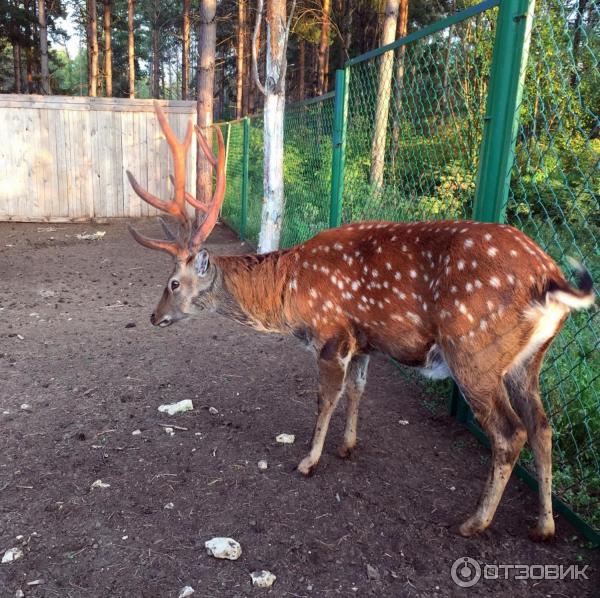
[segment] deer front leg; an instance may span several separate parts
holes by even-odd
[[[347,402],[346,423],[343,443],[338,452],[342,458],[346,458],[350,456],[357,443],[357,425],[359,405],[366,384],[369,359],[368,355],[361,354],[353,357],[348,368],[346,376],[346,388]]]
[[[320,353],[318,362],[319,378],[318,411],[317,419],[313,435],[310,453],[298,464],[298,470],[305,475],[311,474],[321,456],[326,435],[331,417],[343,392],[346,372],[351,355],[347,348],[347,343],[341,342],[337,339],[333,339],[325,343]]]

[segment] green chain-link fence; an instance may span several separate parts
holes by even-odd
[[[286,197],[281,246],[287,247],[307,239],[331,223],[370,219],[407,220],[472,218],[510,222],[530,235],[569,273],[564,257],[571,254],[585,262],[596,281],[600,280],[600,161],[600,0],[537,0],[532,19],[532,0],[488,0],[390,45],[347,62],[334,94],[286,107],[284,172]],[[543,396],[554,430],[554,493],[587,521],[589,538],[600,528],[600,380],[598,312],[593,310],[571,315],[546,359],[542,377]],[[242,222],[243,125],[231,122],[228,165],[228,191],[222,214],[227,223],[252,243],[258,240],[262,194],[262,117],[252,117],[249,129],[248,209],[246,223]],[[463,402],[458,401],[458,416],[478,431]],[[534,471],[532,457],[526,450],[521,461],[526,470]],[[530,24],[531,40],[527,59]]]

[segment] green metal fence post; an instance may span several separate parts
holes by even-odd
[[[529,47],[535,0],[501,0],[498,15],[487,101],[483,137],[480,154],[473,216],[475,220],[494,222],[503,221],[507,203],[510,181],[510,175],[513,164],[518,122],[518,113],[521,100]]]
[[[329,227],[336,227],[341,224],[343,192],[346,138],[348,101],[349,68],[336,70],[334,120],[333,137],[332,176],[330,206]]]
[[[500,0],[487,100],[483,136],[480,153],[475,198],[472,218],[479,221],[494,222],[503,222],[507,202],[517,134],[519,105],[521,100],[528,55],[535,0]],[[449,410],[459,421],[466,422],[471,416],[470,408],[455,385],[450,400]]]
[[[241,239],[244,240],[246,235],[246,231],[248,207],[248,188],[249,166],[250,131],[250,120],[247,115],[243,120],[243,141],[242,164],[241,206],[240,219],[240,229],[239,234]]]

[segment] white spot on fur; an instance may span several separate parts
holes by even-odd
[[[409,275],[410,273],[410,277],[414,279],[415,277],[416,279],[417,273],[414,269],[411,269]]]
[[[462,259],[457,262],[457,266],[458,270],[462,271],[464,269],[465,265],[464,259],[463,261]]]
[[[467,248],[469,248],[473,247],[473,243],[474,244],[472,239],[468,238],[469,239],[465,239],[464,243],[464,247]]]
[[[490,257],[494,257],[497,255],[498,251],[499,250],[495,247],[489,247],[487,251],[487,253]]]
[[[500,283],[499,279],[495,276],[494,276],[490,278],[490,285],[495,288],[499,288],[500,287]]]

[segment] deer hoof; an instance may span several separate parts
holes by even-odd
[[[353,455],[355,447],[353,446],[342,445],[338,450],[338,454],[340,458],[346,459],[350,458]]]
[[[533,528],[529,532],[529,538],[534,542],[543,542],[551,540],[554,538],[555,530],[554,522],[552,522],[540,525],[539,523]]]
[[[485,527],[480,521],[470,518],[462,524],[459,528],[459,533],[464,537],[471,537],[483,531]]]
[[[312,461],[311,457],[307,457],[301,461],[297,468],[299,472],[306,476],[309,476],[313,474],[316,467],[317,463]]]

